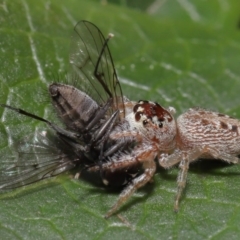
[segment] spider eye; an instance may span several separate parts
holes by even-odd
[[[143,123],[144,127],[148,122],[147,120],[144,120]]]
[[[158,128],[162,128],[163,127],[163,123],[161,121],[158,126],[160,127]]]

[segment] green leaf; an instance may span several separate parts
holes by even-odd
[[[48,111],[50,102],[47,98],[47,85],[58,78],[62,78],[68,67],[68,54],[71,31],[78,20],[85,19],[97,24],[105,35],[112,31],[116,37],[110,41],[110,46],[118,73],[121,79],[124,94],[133,100],[146,99],[157,101],[164,106],[175,106],[178,116],[192,106],[199,106],[231,115],[240,118],[240,102],[239,98],[240,80],[239,60],[240,56],[240,37],[238,25],[239,15],[239,0],[225,1],[213,0],[209,2],[197,0],[165,1],[163,5],[151,9],[147,8],[145,13],[110,4],[103,5],[98,1],[58,1],[5,0],[0,4],[0,77],[1,87],[0,102],[10,104],[50,119],[54,117],[52,113]],[[154,178],[154,183],[150,183],[136,193],[118,212],[127,222],[120,220],[116,215],[107,220],[102,217],[116,201],[120,191],[110,192],[90,182],[81,180],[72,180],[69,173],[47,181],[40,182],[5,194],[0,195],[0,235],[2,239],[159,239],[238,239],[240,235],[239,225],[240,217],[240,192],[238,187],[240,167],[236,165],[229,165],[216,161],[199,161],[190,166],[186,190],[181,200],[179,214],[173,213],[173,207],[178,169],[174,168],[169,170],[159,169]],[[16,142],[33,131],[37,125],[36,121],[10,113],[1,108],[0,140],[1,152],[6,150],[12,142]],[[4,162],[3,154],[0,161]]]

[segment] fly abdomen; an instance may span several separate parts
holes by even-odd
[[[75,131],[82,132],[86,129],[85,128],[91,120],[99,108],[98,104],[91,98],[85,93],[72,86],[67,85],[63,84],[54,83],[49,86],[49,90],[53,104],[53,105],[57,111],[59,116],[63,121],[68,128]]]

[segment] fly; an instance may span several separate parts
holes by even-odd
[[[70,53],[70,72],[67,77],[70,82],[74,82],[74,86],[60,83],[52,83],[49,87],[49,94],[54,108],[65,127],[63,128],[48,120],[19,108],[4,104],[0,104],[1,107],[40,121],[45,123],[49,127],[44,130],[38,130],[31,136],[20,141],[17,148],[18,156],[6,162],[0,170],[0,189],[5,190],[19,187],[54,176],[66,171],[76,168],[85,168],[92,165],[97,165],[101,168],[102,163],[110,156],[121,149],[129,149],[126,142],[122,142],[115,144],[114,140],[108,140],[108,136],[115,125],[125,117],[124,99],[108,46],[108,42],[112,35],[105,39],[100,30],[92,23],[85,21],[81,21],[75,26]],[[112,174],[107,170],[103,171],[99,170],[104,179],[103,182],[110,182],[104,178],[112,178]],[[123,172],[123,180],[119,182],[118,178],[115,184],[122,184],[128,176],[128,169]]]

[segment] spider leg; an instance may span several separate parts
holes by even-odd
[[[138,132],[134,131],[130,132],[132,131],[121,131],[123,132],[118,132],[110,134],[110,136],[109,136],[112,140],[116,140],[124,138],[131,138],[135,140],[137,143],[138,141],[138,143],[143,141],[143,136]]]
[[[177,191],[175,199],[174,207],[174,211],[177,212],[178,212],[179,208],[179,202],[183,191],[186,185],[187,175],[187,174],[189,167],[189,161],[188,159],[184,159],[180,162],[179,166],[180,170],[178,175],[177,184]]]
[[[159,160],[158,159],[160,166],[161,166],[165,168],[169,168],[173,166],[181,161],[184,155],[188,156],[189,162],[190,163],[204,156],[203,158],[218,159],[220,159],[229,163],[231,163],[235,164],[239,163],[239,158],[233,155],[222,152],[219,151],[214,148],[207,146],[203,146],[199,147],[196,147],[192,149],[188,150],[184,150],[184,151],[179,149],[175,150],[172,154],[168,155],[169,154],[161,154]]]
[[[151,180],[156,170],[156,164],[154,160],[156,158],[158,150],[156,146],[142,143],[133,149],[130,154],[121,152],[116,153],[113,157],[109,158],[109,161],[102,164],[102,170],[110,171],[112,172],[123,169],[127,168],[131,168],[133,166],[137,163],[137,164],[141,163],[144,170],[142,174],[132,180],[132,181],[123,191],[120,195],[117,201],[110,210],[106,214],[105,218],[109,217],[116,212],[121,205],[127,201],[136,190],[144,185]],[[98,165],[88,168],[89,171],[96,171],[101,170]],[[125,136],[130,136],[127,134],[122,134]]]
[[[119,152],[114,155],[106,162],[102,164],[102,170],[111,170],[109,171],[113,172],[116,170],[123,169],[130,167],[136,164],[137,163],[145,163],[145,162],[155,158],[157,154],[157,149],[155,146],[151,146],[146,144],[144,144],[140,146],[142,147],[137,147],[130,152],[132,153],[127,153]],[[99,171],[100,169],[99,165],[95,165],[87,169],[91,172]]]
[[[110,134],[109,138],[113,140],[119,140],[119,142],[114,145],[109,149],[105,151],[103,156],[106,157],[110,154],[108,153],[113,153],[114,149],[116,150],[115,154],[112,158],[111,156],[110,161],[109,161],[105,163],[101,163],[101,168],[100,170],[99,165],[95,165],[91,167],[88,168],[89,171],[108,170],[114,171],[114,169],[118,169],[122,168],[127,167],[136,163],[136,160],[132,160],[135,159],[129,154],[127,155],[123,153],[119,150],[123,144],[125,141],[125,143],[129,142],[130,143],[136,141],[134,142],[140,143],[144,140],[141,134],[137,132],[121,131],[123,132],[115,132]],[[134,155],[139,154],[139,148],[135,148],[136,152],[133,153]],[[143,153],[142,152],[140,151],[142,155]],[[147,146],[146,144],[143,146]]]
[[[143,165],[144,169],[145,169],[143,174],[134,179],[133,180],[122,192],[119,197],[117,201],[111,208],[107,213],[104,218],[108,218],[116,212],[120,206],[128,200],[136,190],[143,186],[151,180],[156,170],[156,165],[154,161],[154,159],[153,159],[146,161]]]
[[[176,164],[180,162],[179,166],[180,170],[178,177],[177,183],[178,183],[177,191],[175,200],[174,209],[177,212],[179,208],[179,202],[183,191],[186,185],[187,173],[189,168],[189,164],[199,158],[208,156],[208,158],[219,159],[220,159],[229,163],[235,163],[233,164],[239,163],[239,158],[230,154],[225,153],[219,151],[214,148],[213,148],[206,146],[200,146],[202,147],[197,147],[190,150],[186,151],[177,150],[170,155],[165,154],[161,154],[159,159],[159,163],[162,167],[167,168],[171,167]]]
[[[222,151],[219,151],[213,148],[207,147],[204,148],[205,152],[206,153],[211,155],[209,156],[213,156],[211,157],[215,159],[220,159],[228,163],[237,164],[239,163],[239,158],[235,156]]]

